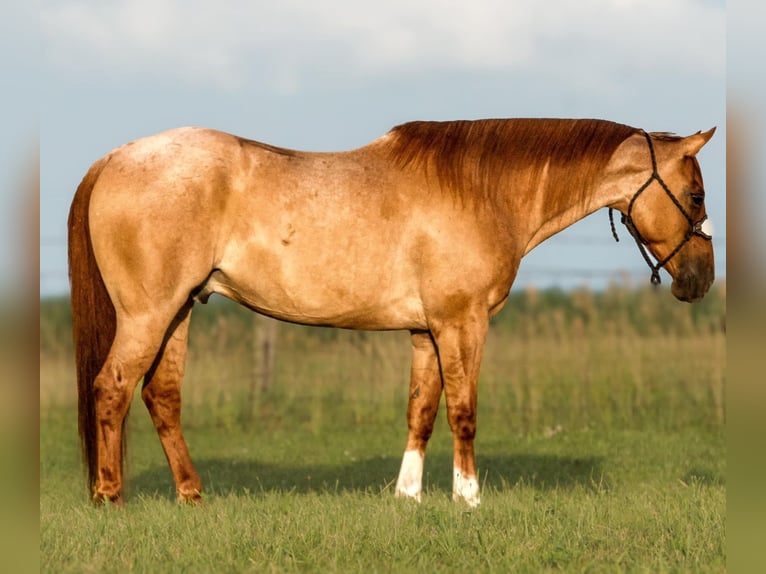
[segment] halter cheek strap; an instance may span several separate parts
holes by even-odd
[[[651,283],[658,286],[661,282],[659,270],[669,262],[694,235],[700,236],[707,240],[713,239],[702,228],[708,216],[704,215],[699,221],[695,222],[669,188],[658,172],[655,152],[650,135],[646,131],[641,131],[645,137],[649,147],[652,165],[652,173],[643,185],[635,192],[628,206],[627,214],[622,215],[621,220],[635,240],[641,254],[651,270]],[[646,249],[647,241],[641,236],[632,219],[632,210],[638,198],[649,186],[653,181],[657,181],[662,188],[688,222],[690,227],[681,242],[663,259],[653,263]],[[613,218],[613,209],[609,207],[609,217],[612,234],[615,240],[619,241]]]

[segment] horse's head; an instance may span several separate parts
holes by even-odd
[[[714,280],[714,258],[709,226],[705,208],[705,192],[700,168],[695,156],[714,133],[714,128],[707,132],[695,134],[685,138],[664,134],[641,134],[632,137],[627,149],[631,175],[626,179],[638,185],[627,190],[623,200],[617,207],[623,214],[623,221],[636,240],[652,270],[652,282],[659,283],[659,268],[664,267],[673,278],[672,293],[678,299],[689,302],[701,300]],[[646,248],[657,260],[656,264],[652,263],[645,253]]]

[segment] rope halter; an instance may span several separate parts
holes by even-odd
[[[707,240],[712,240],[712,236],[702,229],[707,218],[704,214],[701,219],[695,222],[664,181],[658,171],[654,147],[650,135],[642,130],[648,144],[650,152],[652,165],[652,173],[646,181],[634,194],[629,204],[627,214],[621,215],[621,221],[626,227],[634,239],[643,257],[651,271],[651,283],[658,286],[661,282],[659,270],[665,266],[683,247],[695,234]],[[648,243],[642,236],[635,225],[632,216],[632,210],[638,198],[649,186],[653,181],[657,181],[662,188],[688,222],[690,227],[681,242],[663,259],[653,263],[646,249]],[[609,207],[609,217],[612,234],[615,240],[619,241],[614,222],[613,213],[613,208]]]

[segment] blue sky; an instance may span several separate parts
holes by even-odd
[[[656,131],[672,131],[684,135],[718,125],[718,133],[699,155],[708,194],[708,212],[716,227],[717,276],[725,275],[726,16],[722,0],[584,0],[580,1],[480,0],[457,2],[418,0],[367,3],[353,0],[297,1],[114,0],[44,0],[41,7],[40,122],[40,290],[43,295],[66,293],[66,217],[74,190],[91,163],[115,147],[136,138],[180,125],[201,125],[292,148],[311,150],[346,150],[369,142],[400,122],[417,119],[464,119],[486,117],[600,117]],[[600,286],[622,274],[637,282],[648,281],[649,272],[626,232],[618,245],[611,238],[606,212],[601,210],[540,246],[523,260],[516,285]]]

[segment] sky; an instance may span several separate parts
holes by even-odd
[[[127,141],[182,125],[207,126],[288,148],[322,151],[350,149],[366,144],[401,122],[420,119],[442,120],[493,117],[596,117],[655,131],[669,131],[684,135],[717,126],[716,136],[699,154],[707,191],[707,211],[715,226],[716,274],[724,277],[726,260],[725,140],[726,136],[726,15],[723,0],[557,0],[389,1],[223,0],[215,3],[201,0],[42,0],[40,7],[40,294],[66,294],[66,222],[69,205],[80,179],[95,160]],[[611,237],[606,210],[601,210],[542,244],[524,258],[515,286],[602,287],[611,281],[649,282],[649,270],[625,230],[618,245]]]

